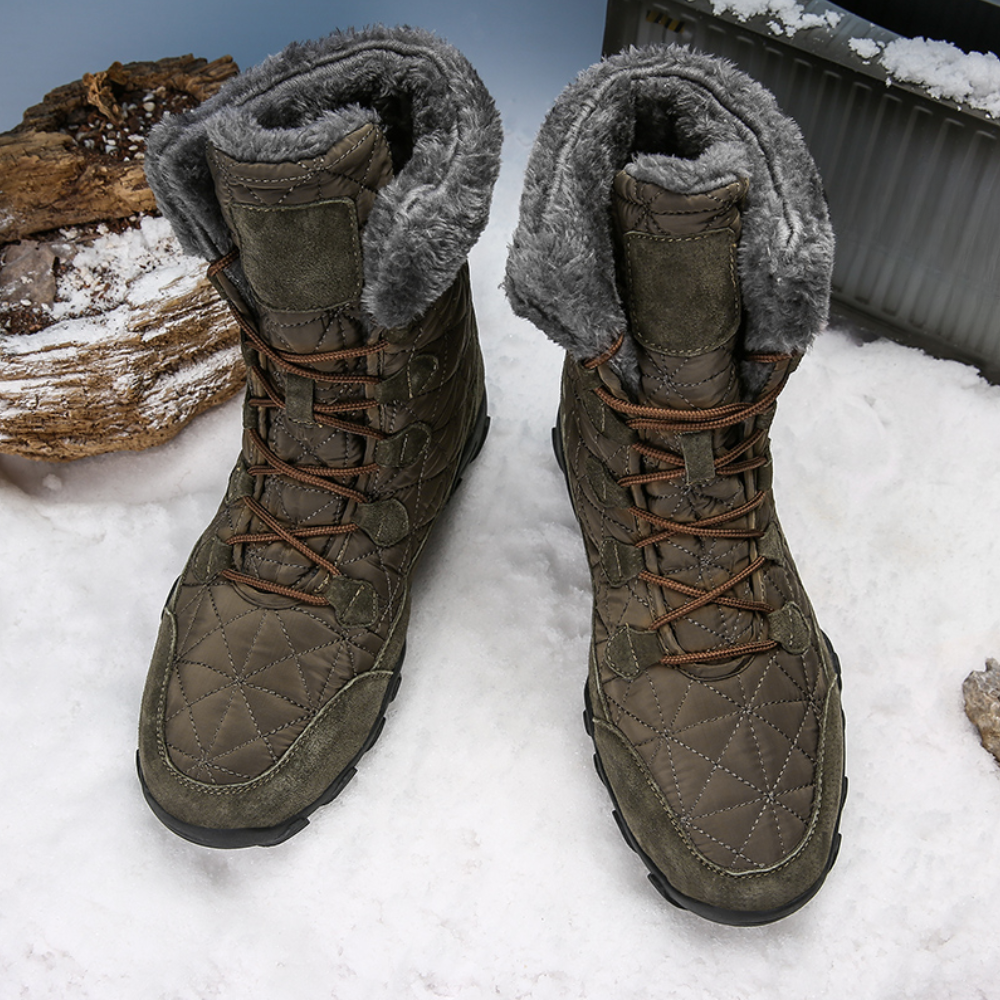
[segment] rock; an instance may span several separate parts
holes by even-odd
[[[56,244],[25,240],[5,247],[0,252],[0,302],[9,306],[21,305],[50,306],[55,303],[56,291],[55,267],[57,259]]]
[[[1000,664],[991,658],[986,661],[986,671],[973,671],[963,682],[966,715],[979,730],[982,744],[1000,763]]]

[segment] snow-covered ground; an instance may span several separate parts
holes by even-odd
[[[301,1000],[383,998],[595,998],[963,1000],[1000,997],[999,770],[962,712],[961,681],[1000,650],[1000,391],[968,368],[886,342],[862,344],[845,328],[822,334],[785,391],[773,430],[778,508],[814,605],[843,662],[850,790],[842,825],[844,848],[823,890],[804,910],[778,924],[752,929],[723,928],[671,907],[655,893],[616,829],[581,720],[590,624],[589,584],[582,545],[549,444],[562,354],[508,308],[499,288],[531,135],[510,127],[490,227],[473,254],[472,267],[493,415],[491,435],[430,543],[418,576],[403,684],[383,734],[347,790],[279,849],[217,852],[187,844],[159,825],[142,800],[133,763],[139,698],[164,596],[224,489],[241,433],[238,401],[218,408],[157,449],[56,465],[0,457],[0,514],[6,559],[0,592],[0,998]]]
[[[278,849],[220,853],[184,843],[158,824],[141,799],[133,764],[138,703],[163,597],[224,488],[241,430],[237,402],[210,413],[159,449],[56,466],[0,458],[0,508],[8,563],[1,577],[0,826],[0,998],[473,998],[857,997],[942,999],[998,996],[1000,772],[962,711],[961,680],[1000,649],[1000,494],[993,455],[1000,437],[1000,392],[968,368],[886,342],[861,345],[842,328],[822,335],[785,392],[775,426],[776,496],[810,594],[844,664],[851,789],[843,821],[844,848],[824,890],[803,911],[778,924],[750,930],[719,927],[668,906],[653,890],[615,827],[581,719],[589,630],[589,591],[583,551],[549,444],[561,353],[509,311],[498,285],[515,216],[527,138],[509,137],[492,222],[472,261],[494,421],[487,445],[446,515],[420,571],[403,685],[381,738],[342,797],[316,814],[307,830]]]

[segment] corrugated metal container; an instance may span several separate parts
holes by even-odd
[[[991,380],[1000,381],[1000,122],[985,113],[933,97],[920,86],[891,81],[877,59],[864,60],[849,43],[858,38],[886,44],[901,36],[843,7],[820,0],[800,4],[802,14],[824,17],[824,24],[792,32],[773,14],[739,21],[733,13],[714,13],[713,0],[609,0],[604,49],[607,55],[631,44],[672,41],[729,58],[774,93],[782,109],[799,123],[824,179],[837,240],[833,309],[867,330],[977,365]],[[861,0],[852,7],[910,34],[962,42],[967,49],[996,51],[1000,42],[1000,6],[987,0],[939,5]]]

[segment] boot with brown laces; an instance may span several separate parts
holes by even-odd
[[[338,794],[378,735],[400,680],[412,571],[434,521],[482,444],[487,428],[484,380],[465,258],[487,219],[502,137],[495,105],[466,59],[436,37],[416,30],[375,28],[291,47],[233,81],[197,110],[168,120],[151,135],[146,167],[157,201],[187,250],[211,261],[208,274],[231,306],[242,333],[248,375],[243,445],[224,500],[168,598],[143,698],[139,738],[139,770],[148,803],[165,825],[189,840],[215,848],[278,844],[305,827],[309,813]]]
[[[584,537],[593,580],[594,628],[585,717],[621,831],[648,866],[653,884],[672,902],[715,921],[746,925],[770,922],[797,910],[818,890],[837,855],[843,795],[843,732],[837,659],[816,621],[773,509],[768,433],[778,394],[827,315],[833,246],[820,180],[799,133],[762,88],[724,62],[678,49],[658,47],[626,52],[589,69],[564,92],[542,127],[528,167],[521,218],[508,263],[508,294],[514,307],[568,350],[555,443]]]

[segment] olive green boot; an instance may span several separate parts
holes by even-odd
[[[817,623],[774,512],[768,433],[779,392],[826,315],[833,244],[815,169],[794,126],[779,113],[770,95],[724,63],[679,50],[657,48],[628,52],[587,71],[559,100],[536,142],[507,274],[512,304],[568,349],[555,442],[584,538],[595,595],[586,718],[621,831],[649,868],[651,880],[669,900],[716,922],[763,924],[794,912],[818,890],[837,854],[843,793],[843,732],[837,659]]]
[[[378,28],[293,47],[232,82],[202,108],[164,123],[151,137],[147,167],[155,194],[186,248],[211,260],[210,275],[240,324],[248,374],[242,449],[221,505],[168,598],[143,697],[139,737],[139,770],[148,803],[166,826],[193,842],[218,847],[278,844],[306,826],[310,812],[338,794],[378,735],[399,683],[409,608],[411,573],[435,521],[485,438],[489,418],[466,257],[485,222],[502,139],[494,105],[469,64],[455,50],[423,32]]]

